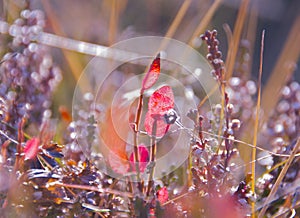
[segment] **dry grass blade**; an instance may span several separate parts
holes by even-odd
[[[172,22],[172,23],[168,29],[167,33],[165,35],[166,38],[171,38],[174,36],[175,32],[178,28],[181,22],[189,7],[191,3],[191,0],[185,0],[181,6],[174,19]],[[167,45],[167,40],[163,40],[157,52],[155,53],[159,53],[160,51],[165,49]]]
[[[188,43],[188,45],[190,45],[191,46],[195,38],[199,36],[200,34],[204,32],[205,29],[208,25],[216,11],[219,7],[221,4],[223,0],[215,0],[215,1],[211,6],[202,19],[202,20],[197,27]]]
[[[226,22],[224,25],[223,23],[223,28],[225,32],[227,39],[227,44],[229,45],[231,44],[233,35],[232,31],[230,27]],[[229,54],[228,52],[231,50],[229,48],[227,52],[227,56],[228,58]]]
[[[254,128],[253,145],[252,154],[252,158],[251,171],[252,175],[251,190],[254,195],[255,192],[255,168],[256,162],[254,161],[256,158],[256,153],[257,139],[259,123],[260,110],[261,98],[261,83],[262,73],[263,57],[264,41],[265,31],[263,30],[262,34],[261,43],[260,62],[259,72],[258,87],[258,95],[256,107],[256,115]],[[252,217],[255,217],[255,201],[251,202],[252,213]]]
[[[239,45],[244,24],[247,14],[248,4],[249,6],[249,0],[243,0],[240,7],[239,12],[237,16],[235,25],[233,33],[233,37],[229,46],[230,50],[229,51],[225,65],[226,67],[226,79],[230,78],[232,76],[235,62],[236,57],[238,50]]]
[[[175,32],[178,28],[178,27],[187,11],[192,1],[190,0],[185,0],[179,10],[176,15],[165,36],[166,37],[170,38],[173,37]]]
[[[110,24],[109,22],[109,34],[108,39],[109,37],[109,43],[110,45],[114,43],[116,38],[116,34],[117,30],[118,22],[119,15],[118,4],[117,0],[112,0],[111,3]]]
[[[77,82],[79,78],[84,67],[81,63],[81,60],[76,54],[63,50],[62,51],[70,68],[73,75],[76,80]],[[63,30],[60,26],[58,19],[56,18],[57,16],[55,15],[50,2],[46,1],[42,1],[42,2],[44,9],[49,16],[48,15],[48,20],[53,29],[56,35],[57,34],[62,36],[66,35],[65,34]]]
[[[249,15],[247,27],[246,34],[245,38],[249,41],[249,52],[252,57],[253,57],[254,49],[256,38],[257,29],[258,15],[257,5],[255,4],[253,4],[250,10],[250,15]],[[245,75],[246,79],[247,78],[251,76],[252,68],[252,62],[253,58],[251,58],[249,59],[248,68],[248,75]]]
[[[269,203],[276,193],[287,171],[292,163],[297,152],[300,146],[300,138],[298,138],[297,142],[291,154],[287,160],[286,164],[285,165],[279,175],[270,193],[265,201],[263,205],[263,207],[258,216],[258,218],[262,218],[264,215],[268,207],[268,205]]]
[[[109,41],[109,45],[111,45],[116,42],[117,34],[118,34],[119,20],[120,17],[122,12],[123,12],[128,2],[127,0],[120,1],[114,0],[113,0],[108,4],[111,4],[111,9],[109,25],[109,33],[108,37]]]
[[[300,55],[300,47],[295,44],[300,41],[300,14],[295,21],[292,27],[287,40],[272,73],[265,86],[262,95],[262,108],[264,112],[264,120],[268,119],[268,116],[272,110],[276,105],[280,96],[280,92],[281,88],[285,85],[287,81],[291,76],[294,70],[295,66],[299,59]]]

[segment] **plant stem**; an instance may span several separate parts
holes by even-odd
[[[52,185],[60,187],[65,187],[72,188],[76,189],[85,190],[93,191],[103,193],[108,193],[120,196],[129,197],[127,198],[132,198],[134,197],[132,193],[122,191],[114,190],[107,188],[101,188],[93,186],[77,184],[72,184],[58,182],[54,182],[49,184],[50,185]]]
[[[150,157],[150,164],[152,164],[150,170],[148,184],[147,193],[146,193],[148,197],[150,194],[151,188],[153,184],[153,180],[155,164],[156,150],[156,138],[157,122],[157,118],[154,118],[154,121],[152,129],[152,134],[150,144],[151,144]]]
[[[143,100],[143,92],[141,91],[139,98],[139,100],[136,115],[134,125],[134,161],[137,174],[137,180],[139,184],[139,188],[141,192],[142,187],[141,187],[139,163],[140,157],[139,159],[138,144],[138,133],[141,116],[142,112]]]

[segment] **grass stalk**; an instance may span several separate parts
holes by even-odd
[[[263,101],[261,106],[264,112],[263,120],[268,119],[269,114],[276,105],[280,97],[280,89],[284,86],[291,76],[293,74],[294,68],[299,59],[300,55],[300,47],[295,45],[295,42],[300,42],[300,15],[298,15],[291,29],[287,39],[280,55],[272,72],[270,77],[267,82],[262,93],[262,97]]]
[[[235,61],[238,50],[242,32],[245,21],[247,14],[248,6],[250,1],[248,0],[243,0],[240,7],[236,20],[236,22],[234,26],[233,37],[229,45],[229,50],[225,65],[226,67],[227,72],[226,75],[226,79],[232,78],[231,77],[233,73]]]
[[[181,22],[189,7],[192,1],[190,0],[185,0],[181,6],[179,10],[176,14],[176,15],[168,29],[165,35],[166,38],[171,38],[173,37]],[[167,40],[163,40],[157,52],[155,53],[158,53],[163,50],[167,47]]]
[[[255,195],[255,172],[256,160],[255,162],[256,157],[256,153],[257,149],[256,150],[257,142],[258,131],[259,123],[260,110],[261,98],[261,82],[263,67],[262,68],[263,62],[264,40],[265,34],[265,32],[263,29],[262,34],[261,42],[260,61],[259,71],[258,86],[258,94],[256,108],[256,114],[254,127],[253,144],[252,154],[251,173],[252,174],[251,181],[251,190],[254,195]],[[252,201],[251,203],[252,217],[255,218],[255,201]]]
[[[221,4],[223,0],[215,0],[214,2],[206,13],[204,17],[203,17],[201,21],[193,33],[191,38],[190,39],[188,43],[188,45],[192,45],[195,38],[199,37],[200,33],[201,35],[207,27],[216,11],[219,7]]]

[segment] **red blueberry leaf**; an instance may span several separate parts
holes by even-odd
[[[158,190],[156,194],[157,194],[157,198],[160,203],[163,204],[166,202],[167,202],[168,198],[168,191],[166,187],[161,188],[160,190]]]
[[[25,156],[25,160],[32,159],[34,159],[37,155],[39,149],[40,141],[38,138],[33,138],[29,140],[26,143],[24,150]]]
[[[140,157],[139,164],[140,172],[144,172],[149,161],[149,152],[147,148],[144,144],[140,144],[138,147],[139,159]],[[135,167],[134,156],[134,152],[132,152],[129,159],[131,163],[131,166],[134,172],[136,171]]]
[[[167,113],[170,109],[174,108],[174,97],[172,89],[170,86],[162,86],[162,87],[155,91],[150,97],[148,104],[148,111],[145,118],[145,124],[144,122],[145,129],[149,135],[152,135],[153,129],[153,125],[155,120],[154,117],[156,117],[156,133],[155,133],[157,137],[162,137],[168,130],[169,126],[164,120],[162,116]]]
[[[169,124],[167,124],[164,120],[162,116],[160,116],[159,119],[156,120],[156,132],[155,136],[158,137],[163,137],[168,130],[169,128]],[[145,127],[146,132],[150,135],[152,135],[154,122],[155,120],[149,110],[146,114],[145,121],[144,125]]]
[[[174,96],[172,90],[173,89],[169,86],[162,86],[162,87],[155,91],[150,97],[148,105],[148,112],[149,110],[151,114],[158,114],[163,115],[169,110],[173,108],[174,108]]]
[[[119,174],[123,174],[128,172],[130,167],[129,164],[126,154],[125,154],[122,152],[116,152],[110,151],[108,156],[108,160],[109,164],[113,171]]]
[[[147,89],[151,88],[155,83],[158,80],[160,72],[160,54],[158,54],[156,58],[155,58],[150,66],[149,70],[145,76],[142,82],[142,88],[141,92],[142,92]]]

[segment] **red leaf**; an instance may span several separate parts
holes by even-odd
[[[162,87],[155,91],[151,96],[149,100],[148,106],[148,110],[149,110],[151,114],[158,114],[163,115],[169,110],[173,108],[174,108],[174,96],[172,90],[173,89],[169,86],[162,86]]]
[[[25,156],[25,160],[32,159],[34,159],[37,155],[39,149],[40,141],[38,138],[33,138],[29,140],[26,143],[24,150]]]
[[[154,92],[150,97],[148,105],[148,111],[146,115],[144,124],[145,128],[145,129],[149,135],[152,135],[154,121],[155,121],[154,117],[156,117],[156,135],[157,137],[161,137],[168,131],[169,125],[164,121],[163,116],[165,114],[171,109],[174,108],[174,96],[172,90],[170,86],[163,86]]]
[[[155,136],[157,137],[161,137],[165,135],[169,128],[169,124],[168,124],[164,121],[162,115],[156,122],[156,132]],[[154,122],[155,121],[150,111],[149,110],[146,114],[145,121],[145,125],[144,123],[145,129],[149,135],[152,135],[153,128]]]
[[[160,203],[163,204],[166,202],[167,202],[168,198],[168,192],[166,187],[165,187],[161,188],[161,189],[157,191],[157,198]]]
[[[158,54],[156,58],[155,58],[150,66],[149,70],[145,76],[142,82],[142,88],[141,92],[142,92],[147,89],[151,88],[155,83],[158,80],[160,72],[160,54]]]
[[[140,157],[139,164],[140,172],[144,172],[149,161],[149,152],[147,148],[144,144],[140,144],[138,147],[139,159]],[[130,160],[133,171],[134,172],[136,171],[135,167],[134,156],[134,152],[132,152],[129,159]]]

